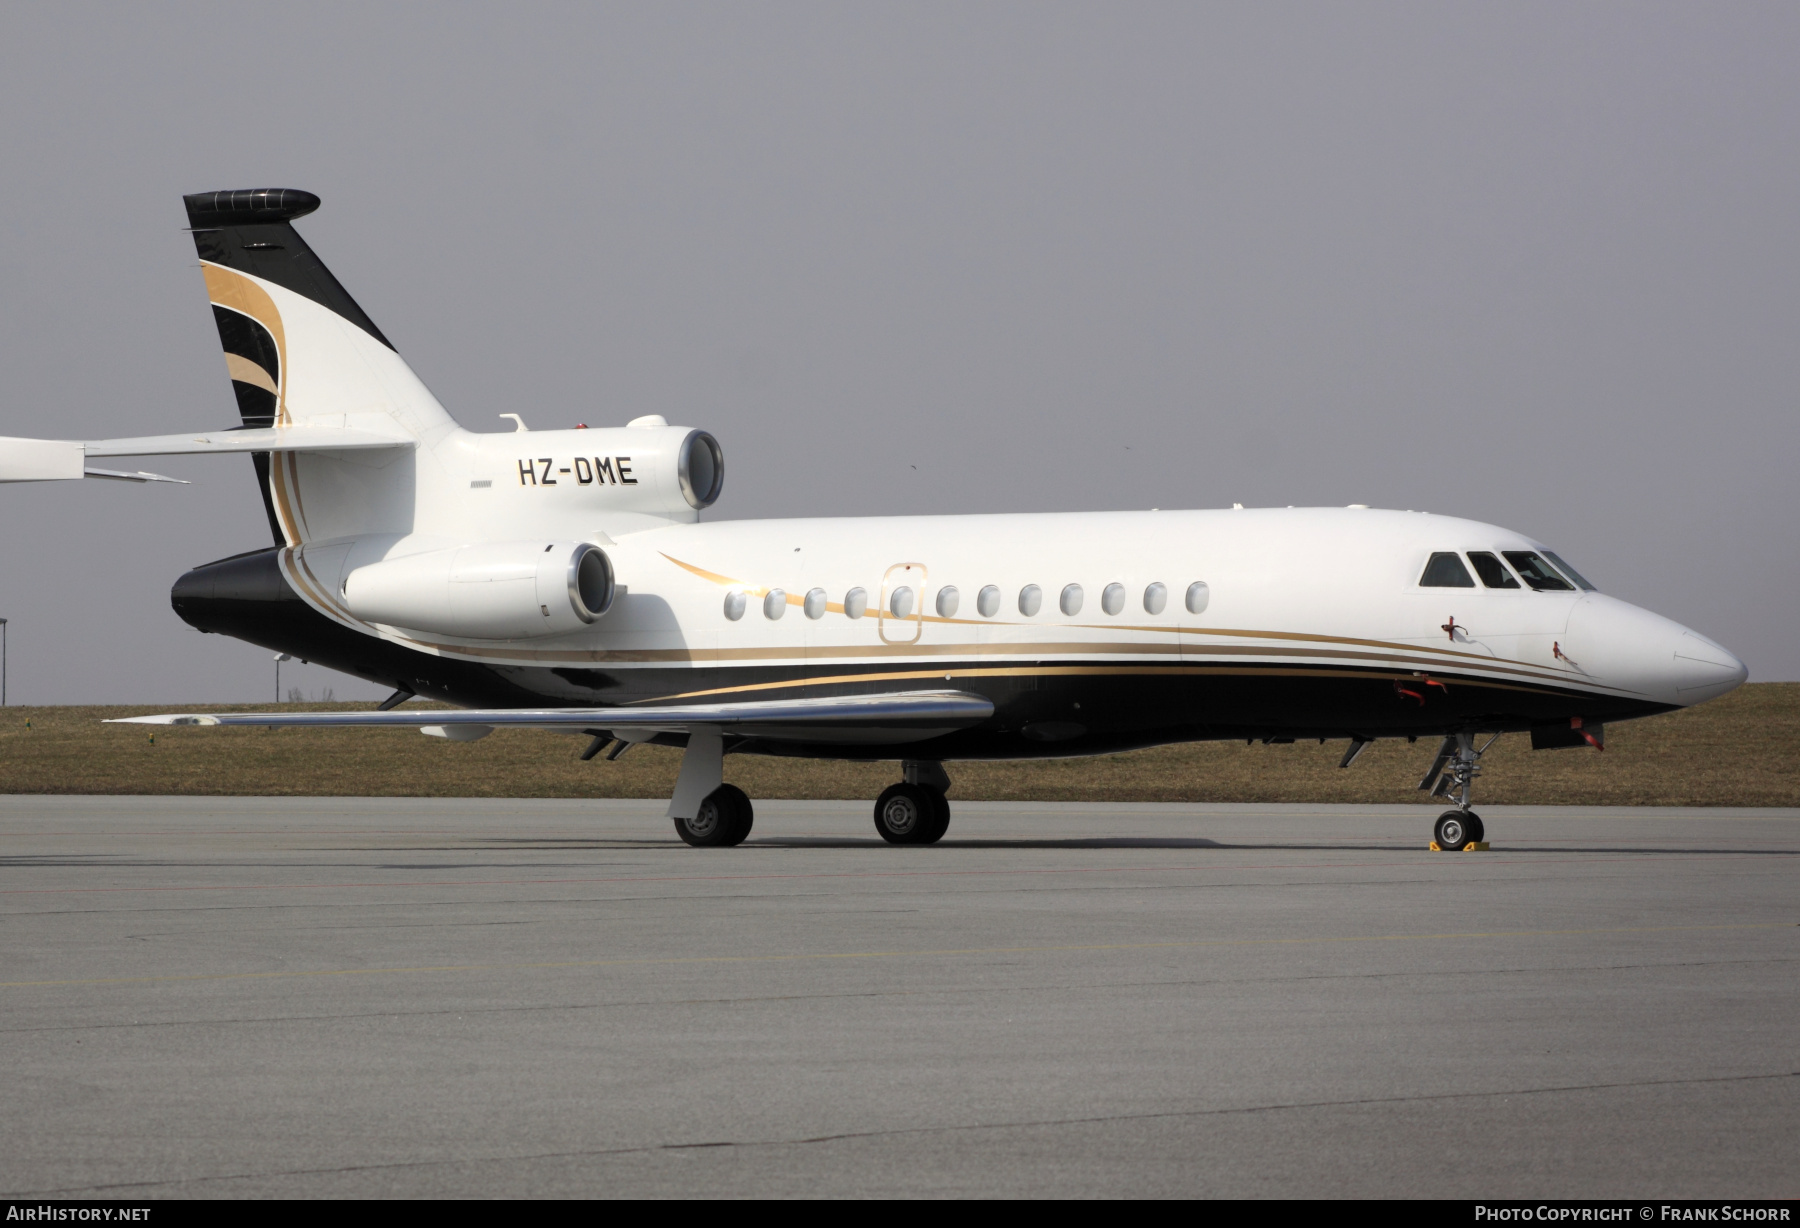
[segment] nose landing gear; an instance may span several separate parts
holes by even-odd
[[[1479,747],[1475,747],[1475,734],[1466,732],[1446,736],[1430,769],[1419,785],[1419,790],[1428,790],[1431,797],[1443,797],[1453,802],[1457,809],[1444,812],[1434,824],[1434,848],[1446,851],[1460,850],[1485,841],[1485,830],[1481,818],[1470,809],[1470,797],[1473,779],[1480,773],[1479,759],[1500,735],[1495,734]]]
[[[1480,843],[1485,834],[1481,819],[1472,811],[1467,812],[1452,810],[1441,815],[1434,826],[1434,841],[1439,850],[1461,850],[1470,842]]]

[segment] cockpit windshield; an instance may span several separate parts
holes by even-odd
[[[1544,555],[1564,576],[1571,580],[1581,589],[1585,591],[1597,591],[1595,586],[1570,566],[1558,554],[1545,550]]]
[[[1559,574],[1538,553],[1527,551],[1503,551],[1504,556],[1518,573],[1535,591],[1573,591],[1573,586]]]
[[[1474,588],[1474,582],[1458,555],[1453,552],[1438,552],[1431,555],[1419,582],[1421,587],[1447,587]]]
[[[1469,557],[1486,588],[1517,589],[1521,586],[1493,553],[1470,551]]]

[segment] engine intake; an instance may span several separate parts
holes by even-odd
[[[610,609],[616,589],[613,567],[603,549],[591,543],[538,541],[475,544],[389,559],[355,568],[346,579],[342,595],[353,614],[370,622],[470,639],[503,640],[533,638],[570,632],[596,621]]]

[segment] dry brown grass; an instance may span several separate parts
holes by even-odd
[[[169,709],[106,707],[43,707],[0,710],[0,793],[560,797],[666,797],[672,787],[680,751],[641,745],[614,763],[577,761],[586,740],[535,731],[500,731],[477,743],[452,744],[407,730],[343,729],[186,728],[102,725],[100,719]],[[1486,757],[1476,800],[1487,803],[1657,805],[1800,806],[1800,684],[1756,684],[1698,708],[1608,728],[1608,751],[1563,750],[1532,753],[1524,735],[1505,736]],[[1422,800],[1414,787],[1436,747],[1423,740],[1377,742],[1346,772],[1335,768],[1346,743],[1285,745],[1193,744],[1076,760],[951,765],[956,799],[1004,800],[1408,803]],[[854,764],[741,755],[727,758],[727,777],[758,798],[872,798],[899,775],[893,763]]]

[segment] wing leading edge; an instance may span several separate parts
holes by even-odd
[[[108,723],[203,726],[426,727],[453,740],[472,740],[500,727],[605,733],[629,741],[645,740],[659,733],[686,733],[687,745],[668,812],[671,818],[690,819],[722,781],[724,736],[765,737],[802,741],[830,741],[888,745],[920,741],[978,723],[992,716],[995,706],[987,698],[953,690],[801,699],[633,707],[283,713],[166,714],[116,719]]]
[[[203,726],[381,727],[470,726],[482,727],[687,733],[698,726],[728,728],[735,734],[833,739],[833,732],[853,739],[877,729],[908,741],[975,724],[992,716],[995,707],[987,698],[955,690],[854,696],[629,707],[544,708],[194,714],[164,714],[115,719],[106,723]]]

